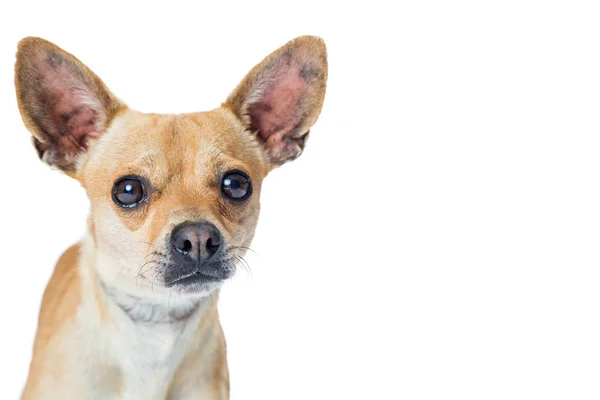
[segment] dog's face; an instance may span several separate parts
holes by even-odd
[[[81,179],[91,200],[91,227],[98,250],[107,259],[97,264],[105,282],[132,286],[129,291],[151,287],[154,292],[174,290],[183,293],[206,293],[212,291],[233,274],[236,265],[251,241],[258,218],[261,182],[268,170],[261,149],[238,121],[226,110],[219,109],[205,113],[168,116],[143,114],[127,111],[117,117],[102,139],[94,147],[88,160],[82,166]]]
[[[319,38],[301,36],[274,52],[248,74],[219,109],[207,112],[177,115],[144,114],[131,110],[111,93],[101,80],[76,58],[49,42],[35,38],[26,38],[19,44],[15,80],[20,110],[41,159],[78,180],[86,190],[91,201],[90,236],[96,249],[93,263],[104,283],[138,296],[162,296],[174,292],[190,296],[202,296],[212,292],[231,276],[253,237],[259,213],[259,198],[263,178],[274,168],[299,156],[303,149],[310,129],[319,115],[325,92],[327,66],[325,46]]]

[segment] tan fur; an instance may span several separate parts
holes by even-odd
[[[170,250],[167,239],[174,226],[187,221],[209,221],[220,230],[224,242],[242,256],[252,240],[259,214],[261,182],[271,169],[301,154],[309,131],[320,113],[324,97],[327,71],[325,44],[316,37],[299,37],[267,57],[245,77],[221,108],[212,111],[177,115],[145,114],[128,109],[94,73],[73,56],[41,38],[26,38],[20,43],[15,71],[15,81],[20,110],[42,160],[79,181],[89,195],[91,210],[86,238],[65,252],[58,263],[44,295],[29,376],[22,398],[27,400],[48,399],[229,399],[229,379],[224,338],[216,307],[220,282],[198,293],[179,293],[156,278],[160,272],[152,257]],[[134,209],[126,209],[114,203],[111,190],[118,179],[129,175],[141,176],[148,184],[148,199]],[[231,170],[245,171],[253,183],[252,197],[237,204],[225,198],[221,192],[221,176]]]
[[[59,354],[52,354],[50,349],[52,341],[60,334],[61,328],[74,319],[74,314],[81,299],[80,279],[77,264],[79,256],[80,245],[72,245],[60,258],[44,294],[38,321],[39,328],[37,334],[33,352],[33,357],[30,367],[28,385],[25,389],[23,399],[29,399],[28,393],[32,392],[34,383],[40,380],[44,365],[50,359],[55,368],[60,368],[61,358]]]

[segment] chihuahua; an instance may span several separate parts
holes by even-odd
[[[80,182],[92,203],[86,236],[60,257],[43,297],[29,375],[21,398],[25,400],[80,399],[170,399],[229,399],[229,382],[225,342],[217,311],[218,294],[223,282],[233,276],[253,237],[259,214],[259,197],[263,179],[273,169],[297,157],[303,152],[310,130],[320,114],[326,90],[327,59],[325,43],[319,38],[305,35],[288,42],[252,69],[218,109],[206,112],[173,115],[145,114],[126,107],[88,67],[64,50],[41,38],[25,38],[19,43],[15,71],[15,85],[20,112],[41,160]]]

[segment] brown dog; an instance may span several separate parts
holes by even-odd
[[[207,112],[177,115],[145,114],[131,110],[114,96],[96,75],[73,56],[41,38],[26,38],[19,43],[15,73],[15,83],[20,110],[40,159],[79,181],[86,191],[91,203],[88,234],[61,256],[43,298],[31,366],[22,399],[229,399],[229,383],[224,340],[216,309],[219,287],[235,273],[236,263],[252,240],[259,213],[259,198],[262,180],[272,169],[299,156],[323,105],[327,75],[326,47],[320,38],[305,36],[287,43],[251,70],[220,108]]]

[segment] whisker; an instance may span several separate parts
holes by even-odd
[[[233,256],[239,265],[248,273],[250,277],[253,277],[252,271],[248,263],[244,258],[240,256],[235,255]]]
[[[139,287],[139,278],[141,277],[146,279],[145,273],[152,268],[153,265],[160,266],[161,264],[161,259],[166,257],[166,255],[159,251],[152,251],[144,257],[144,261],[149,257],[154,256],[151,260],[145,262],[141,265],[136,276],[135,277],[136,287]],[[153,285],[158,273],[158,270],[152,280],[152,288],[153,290]],[[144,270],[145,266],[149,266],[149,267]]]
[[[156,263],[158,262],[154,259],[147,262],[146,262],[139,268],[138,273],[136,276],[136,278],[141,277],[139,276],[143,275],[142,269],[147,265]]]
[[[232,246],[229,248],[233,250],[240,249],[253,252],[255,254],[258,256],[259,254],[257,252],[252,249],[248,247],[242,246]]]

